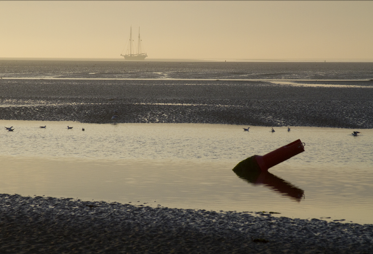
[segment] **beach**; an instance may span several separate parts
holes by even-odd
[[[0,1],[0,29],[1,33],[0,62],[0,253],[32,254],[43,253],[210,254],[341,254],[373,254],[373,1],[227,1]]]
[[[98,201],[83,201],[78,199],[10,194],[1,194],[1,224],[0,251],[6,253],[286,253],[371,253],[373,244],[372,224],[343,223],[314,218],[306,220],[275,216],[268,212],[242,212],[171,208]],[[373,89],[350,87],[343,88],[330,86],[320,87],[283,85],[262,81],[231,81],[209,80],[200,81],[160,80],[147,81],[139,80],[89,80],[83,79],[65,80],[43,79],[1,79],[0,114],[2,120],[51,121],[70,121],[81,124],[88,123],[110,124],[123,123],[194,123],[276,127],[295,126],[353,128],[361,131],[373,128]],[[366,80],[363,85],[372,83]]]

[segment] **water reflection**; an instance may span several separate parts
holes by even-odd
[[[262,184],[282,194],[282,195],[287,196],[299,202],[300,202],[304,194],[303,190],[296,187],[282,179],[268,172],[262,171],[256,168],[244,167],[239,164],[232,170],[237,174],[237,176],[254,185],[260,185]]]

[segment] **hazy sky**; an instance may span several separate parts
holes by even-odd
[[[141,27],[142,47],[148,54],[148,59],[192,59],[263,60],[268,59],[279,60],[300,59],[330,60],[334,59],[347,60],[366,60],[373,61],[373,1],[333,1],[329,2],[319,1],[195,1],[86,1],[79,2],[71,1],[0,1],[0,58],[18,57],[25,58],[120,58],[120,53],[125,53],[129,38],[130,25],[133,27],[133,36],[137,37],[138,27]]]

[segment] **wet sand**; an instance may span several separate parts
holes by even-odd
[[[116,203],[94,202],[87,202],[69,199],[59,199],[48,197],[24,197],[17,195],[0,194],[0,201],[1,220],[0,225],[0,252],[5,253],[371,253],[373,249],[373,242],[372,225],[329,223],[318,219],[308,220],[290,219],[285,217],[274,218],[268,213],[255,216],[249,214],[232,212],[218,213],[213,211],[184,209],[173,209],[161,207],[155,208]]]
[[[0,112],[1,120],[27,120],[78,121],[84,123],[111,123],[113,115],[117,115],[115,121],[123,123],[203,123],[236,124],[259,126],[304,126],[350,128],[373,128],[373,89],[329,87],[304,87],[272,84],[267,82],[253,81],[204,81],[156,80],[150,81],[134,80],[42,80],[3,79],[0,83],[1,90],[0,99],[1,103]]]

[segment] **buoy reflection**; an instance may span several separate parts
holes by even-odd
[[[298,202],[300,202],[304,195],[304,191],[284,180],[276,176],[271,173],[259,170],[255,168],[240,167],[237,165],[233,170],[237,175],[237,176],[254,185],[260,185],[262,184],[284,195],[289,197]]]

